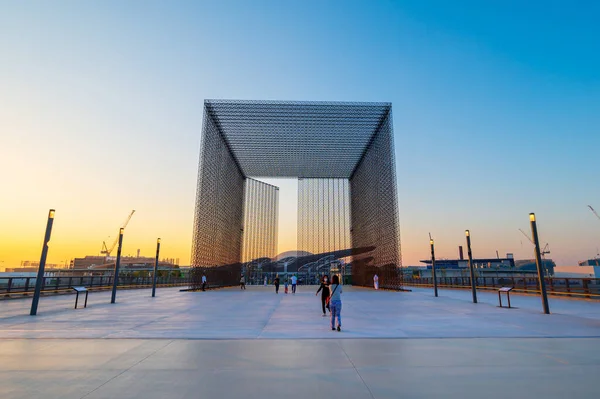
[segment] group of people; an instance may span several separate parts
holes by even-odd
[[[339,280],[339,276],[334,275],[330,283],[329,277],[326,275],[322,277],[320,285],[315,295],[318,295],[321,291],[321,301],[323,317],[326,317],[326,310],[329,311],[331,319],[331,329],[341,331],[341,311],[342,307],[341,296],[343,290]],[[291,278],[292,293],[295,294],[297,287],[297,276],[293,275]],[[278,274],[273,281],[276,294],[279,294],[280,280]],[[246,290],[245,277],[242,275],[240,279],[240,289]],[[202,291],[206,289],[207,281],[206,276],[202,274]],[[284,283],[285,294],[288,294],[288,280],[286,279]],[[375,281],[375,288],[378,288],[378,281]],[[266,284],[266,276],[265,278],[265,286]]]
[[[322,277],[320,285],[315,295],[317,296],[321,291],[321,301],[323,317],[327,317],[326,309],[330,312],[331,322],[331,329],[334,330],[341,331],[341,310],[342,308],[341,295],[343,291],[342,287],[340,283],[339,276],[334,275],[330,283],[328,275],[326,275]],[[291,278],[292,292],[295,295],[297,284],[297,278],[294,274]],[[277,295],[279,291],[280,281],[278,274],[273,281]],[[287,278],[284,284],[285,293],[288,294],[288,281]]]
[[[336,331],[336,320],[337,322],[337,331],[341,331],[341,310],[342,308],[341,295],[343,291],[339,280],[339,276],[334,275],[330,284],[327,274],[322,279],[319,287],[315,295],[318,295],[321,291],[321,301],[323,317],[326,317],[326,309],[329,310],[331,319],[331,329]]]
[[[296,294],[297,284],[297,276],[293,275],[291,278],[291,286],[292,294]],[[275,289],[276,294],[280,293],[279,292],[280,283],[280,279],[278,275],[277,274],[273,282]],[[289,283],[287,277],[284,283],[284,291],[286,295],[288,293],[288,289]],[[266,286],[266,281],[265,284]]]

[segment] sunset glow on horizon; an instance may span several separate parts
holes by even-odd
[[[599,166],[596,153],[600,145],[600,31],[591,10],[541,8],[534,4],[522,4],[518,16],[506,5],[487,6],[475,3],[467,14],[445,2],[426,7],[419,2],[333,2],[271,3],[269,14],[249,2],[184,2],[176,8],[167,3],[106,2],[7,2],[0,14],[0,40],[4,62],[0,63],[0,269],[19,267],[22,261],[39,261],[48,209],[56,209],[47,263],[66,266],[73,258],[99,254],[104,241],[111,244],[131,210],[136,210],[124,233],[123,256],[154,256],[157,237],[161,238],[161,258],[179,259],[179,265],[189,265],[204,102],[205,98],[337,101],[383,101],[392,103],[403,265],[418,265],[429,256],[429,232],[434,237],[439,258],[458,258],[458,245],[465,246],[465,228],[471,232],[474,257],[504,257],[509,252],[519,259],[533,259],[533,248],[519,230],[529,233],[529,212],[535,212],[541,241],[549,244],[551,258],[560,266],[572,266],[599,253],[600,223],[587,205],[600,209]],[[297,183],[296,179],[258,179],[281,187],[278,253],[297,249]]]

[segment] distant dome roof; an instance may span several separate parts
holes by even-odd
[[[298,257],[303,256],[312,255],[312,253],[306,251],[292,250],[281,253],[275,257],[276,260],[280,260],[289,257]]]

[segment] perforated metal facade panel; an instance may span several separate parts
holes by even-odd
[[[248,262],[258,258],[272,258],[276,256],[277,244],[277,232],[279,188],[275,186],[247,177],[245,189],[244,217],[243,250],[242,262]]]
[[[198,267],[236,265],[254,255],[242,251],[242,232],[247,235],[248,247],[268,248],[272,235],[263,231],[253,231],[254,238],[250,238],[252,218],[244,220],[244,192],[253,188],[252,184],[244,185],[246,177],[297,177],[302,179],[299,184],[299,247],[323,251],[338,249],[350,241],[352,247],[377,247],[367,256],[362,256],[357,263],[370,267],[385,267],[393,272],[401,263],[391,109],[390,103],[356,103],[205,100],[203,134],[200,159],[192,251],[192,265]],[[240,280],[233,268],[231,273],[220,273],[235,283]],[[349,190],[350,195],[340,202],[339,195]],[[350,222],[350,228],[339,225]],[[269,221],[264,228],[270,230]]]
[[[370,265],[380,268],[387,266],[378,273],[381,287],[400,287],[402,275],[395,269],[402,266],[400,247],[397,195],[393,141],[392,116],[390,111],[379,127],[350,180],[351,216],[351,229],[352,247],[376,246],[375,250],[371,253],[355,257],[353,267],[353,280],[362,285],[371,285],[374,272]]]
[[[334,178],[330,179],[313,179],[301,178],[298,182],[298,231],[297,235],[298,243],[298,250],[315,254],[336,251],[350,248],[350,214],[349,181],[345,179]]]
[[[205,111],[210,114],[222,131],[223,135],[240,166],[245,176],[260,177],[315,177],[330,178],[334,177],[349,178],[364,150],[384,116],[391,107],[390,103],[356,103],[249,101],[205,100]]]
[[[244,183],[244,178],[233,157],[222,138],[219,130],[210,116],[205,114],[204,119],[197,187],[191,262],[191,266],[211,266],[231,264],[240,262],[242,242]]]

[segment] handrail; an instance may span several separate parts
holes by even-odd
[[[547,295],[567,297],[581,297],[593,299],[600,299],[600,279],[590,278],[548,277],[546,279]],[[480,277],[476,278],[476,285],[478,290],[495,290],[503,286],[509,286],[513,287],[513,292],[528,294],[540,294],[537,278],[531,277],[514,277]],[[436,277],[438,287],[465,289],[471,289],[470,277]],[[427,287],[433,286],[433,280],[429,277],[424,278],[405,278],[403,284],[408,286]]]
[[[63,276],[59,277],[44,277],[42,283],[42,294],[53,294],[72,293],[72,287],[77,286],[85,286],[91,291],[98,291],[112,288],[113,276]],[[16,296],[26,296],[33,293],[34,290],[36,277],[0,277],[0,299]],[[124,275],[119,278],[119,289],[147,288],[152,286],[152,277],[132,277]],[[167,276],[157,278],[157,286],[161,287],[174,286],[184,286],[189,285],[189,278],[185,277],[177,277]]]

